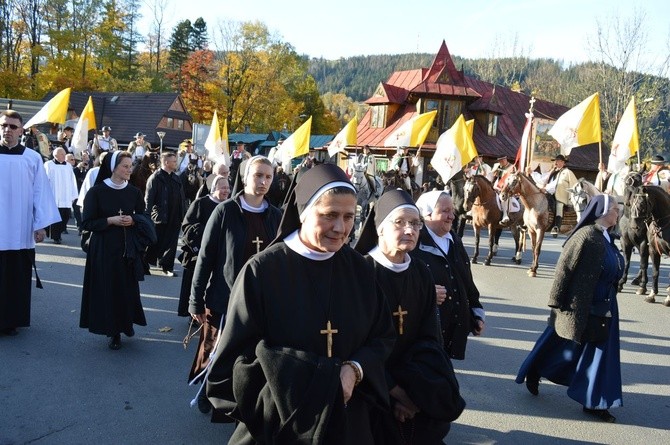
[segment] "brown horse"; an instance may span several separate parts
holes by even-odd
[[[140,163],[134,167],[130,177],[130,183],[140,189],[143,195],[146,189],[146,184],[149,177],[155,171],[160,168],[160,160],[158,152],[148,151],[143,157]]]
[[[535,277],[539,263],[539,258],[544,236],[550,224],[550,214],[548,198],[528,177],[518,171],[509,175],[501,192],[502,197],[518,195],[524,207],[523,218],[524,223],[530,235],[533,252],[533,262],[528,272],[528,276]]]
[[[413,198],[415,202],[424,191],[410,178],[411,190],[407,189],[404,179],[398,171],[392,169],[382,173],[382,182],[383,192],[399,188],[404,190],[410,194]]]
[[[503,228],[510,227],[515,243],[515,256],[511,259],[519,265],[521,261],[521,252],[519,223],[521,222],[521,212],[514,212],[509,214],[510,222],[504,226],[500,224],[502,213],[498,205],[496,193],[490,181],[481,175],[475,175],[467,180],[463,188],[464,196],[464,207],[466,211],[470,211],[475,232],[475,250],[472,259],[472,263],[477,263],[479,252],[480,232],[483,227],[487,227],[489,234],[489,252],[484,264],[489,265],[497,250],[497,241]]]

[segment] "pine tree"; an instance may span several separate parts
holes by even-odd
[[[196,19],[192,26],[191,35],[191,39],[192,51],[204,50],[208,48],[208,41],[207,24],[201,16],[200,18]]]

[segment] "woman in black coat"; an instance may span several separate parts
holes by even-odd
[[[182,223],[182,253],[179,258],[184,269],[178,307],[178,315],[184,317],[190,317],[188,310],[189,301],[194,270],[200,248],[205,227],[210,216],[218,204],[226,200],[230,194],[230,184],[227,177],[217,175],[212,182],[209,194],[195,200],[190,206]]]

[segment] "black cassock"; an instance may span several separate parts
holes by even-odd
[[[145,208],[144,200],[140,190],[129,184],[125,188],[118,190],[101,183],[88,190],[86,195],[82,220],[82,228],[91,232],[86,260],[82,296],[80,327],[87,328],[93,333],[111,336],[121,333],[130,336],[134,335],[133,324],[145,326],[146,321],[141,303],[139,285],[134,270],[134,265],[124,255],[126,244],[126,231],[136,230],[136,226],[122,227],[108,224],[106,218],[119,215],[120,210],[124,216],[144,212]]]
[[[376,279],[386,298],[391,311],[398,336],[393,350],[386,364],[386,376],[389,391],[398,384],[421,410],[413,419],[401,423],[396,420],[392,412],[387,413],[380,419],[379,442],[390,445],[396,444],[419,445],[441,444],[443,438],[449,431],[449,421],[458,416],[463,408],[454,372],[448,359],[443,351],[436,303],[435,286],[430,272],[425,264],[419,260],[413,259],[406,270],[398,272],[390,270],[368,256],[367,260],[374,266]],[[416,355],[417,348],[421,348],[422,354]],[[400,320],[402,315],[402,334]],[[427,344],[429,353],[425,353]]]
[[[270,443],[271,436],[276,443],[363,444],[374,443],[370,424],[372,411],[388,406],[388,393],[384,376],[384,362],[392,349],[394,335],[391,317],[383,296],[376,288],[372,269],[358,253],[346,245],[331,258],[323,261],[307,259],[279,242],[255,256],[244,266],[233,287],[226,322],[208,379],[207,394],[215,409],[215,416],[225,413],[240,421],[229,443],[236,444]],[[339,378],[339,368],[344,360],[358,361],[363,369],[364,377],[345,408]],[[320,332],[326,330],[327,320],[337,333],[332,334],[332,358],[327,357],[327,336]],[[291,365],[287,365],[280,357],[291,357]]]

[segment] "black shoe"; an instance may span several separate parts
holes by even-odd
[[[62,239],[58,238],[60,239],[55,239],[53,240],[54,244],[60,244],[62,243]]]
[[[118,350],[122,347],[121,342],[120,334],[116,334],[116,335],[112,337],[109,343],[109,348],[113,350]]]
[[[61,233],[65,234],[69,234],[68,230],[66,229]]]
[[[18,335],[18,330],[15,328],[5,328],[7,329],[0,330],[0,334],[8,336],[14,336]]]
[[[198,408],[201,413],[206,414],[210,412],[212,408],[211,404],[207,398],[204,390],[200,392],[198,396],[197,401]]]
[[[612,415],[610,414],[608,410],[604,409],[590,409],[583,406],[583,411],[588,414],[597,418],[607,423],[614,423],[617,419]]]
[[[526,376],[526,386],[528,390],[532,395],[537,396],[539,393],[539,384],[540,378],[538,374],[530,370]]]

